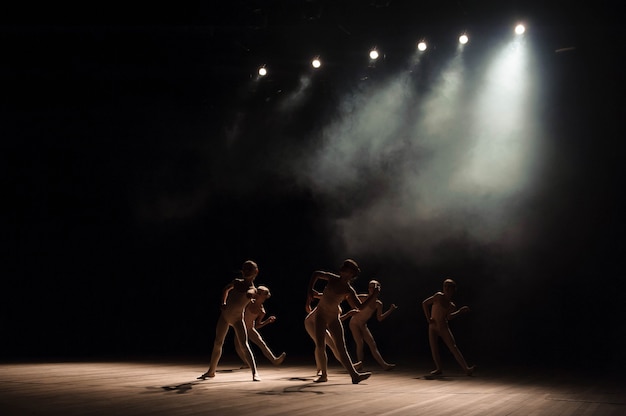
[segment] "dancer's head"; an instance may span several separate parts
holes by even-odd
[[[452,279],[448,278],[444,280],[443,285],[443,291],[445,295],[451,296],[455,293],[456,289],[456,282]]]
[[[266,299],[271,297],[271,294],[269,288],[265,286],[261,285],[262,286],[258,286],[257,291],[257,297],[260,296],[265,298]]]
[[[352,259],[346,259],[343,263],[340,269],[340,273],[350,273],[352,277],[352,278],[356,278],[359,274],[361,271],[357,263]]]
[[[255,262],[251,260],[248,260],[243,263],[241,271],[244,278],[255,278],[259,271],[258,266]]]
[[[380,282],[376,280],[370,280],[369,284],[368,285],[368,289],[369,293],[372,293],[377,286],[380,291],[381,287]]]

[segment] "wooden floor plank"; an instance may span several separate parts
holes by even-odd
[[[372,414],[384,416],[412,414],[509,416],[520,415],[577,415],[586,416],[626,414],[626,392],[622,383],[594,378],[575,378],[568,374],[517,370],[517,372],[483,371],[472,377],[454,373],[436,378],[428,377],[426,368],[402,366],[387,372],[375,369],[369,379],[355,386],[346,371],[338,366],[330,366],[328,383],[314,383],[315,369],[308,361],[293,361],[280,367],[262,364],[258,367],[263,381],[252,382],[250,370],[241,370],[236,362],[222,362],[215,379],[199,380],[195,379],[206,370],[204,363],[172,362],[128,362],[94,362],[22,363],[0,364],[0,415],[83,416],[117,415],[121,416],[218,414],[223,415],[337,415]]]

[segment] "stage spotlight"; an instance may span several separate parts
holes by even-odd
[[[379,54],[377,50],[376,49],[372,49],[369,53],[369,56],[371,60],[377,60],[379,56]]]
[[[427,45],[425,41],[420,41],[417,46],[418,50],[422,52],[426,50],[427,49]]]
[[[467,35],[466,34],[462,34],[459,38],[459,43],[463,45],[467,44],[469,41],[469,39]]]
[[[258,75],[262,77],[266,76],[267,74],[267,70],[265,66],[261,66],[258,70]]]
[[[522,24],[518,24],[515,28],[515,33],[518,35],[523,35],[521,34],[525,33],[525,26]]]
[[[311,61],[311,63],[312,67],[316,69],[320,68],[321,66],[321,62],[318,56]]]

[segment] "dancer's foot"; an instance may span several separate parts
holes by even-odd
[[[433,376],[441,375],[442,373],[443,372],[439,369],[434,369],[436,370],[433,370],[429,373]]]
[[[366,372],[362,373],[356,373],[358,374],[354,377],[352,377],[352,382],[353,384],[357,384],[362,381],[367,379],[371,376],[371,372]]]
[[[466,373],[468,376],[472,376],[474,371],[476,370],[476,366],[471,366],[466,369]]]
[[[322,371],[321,369],[317,369],[316,374],[317,376],[321,376],[322,375]]]
[[[284,351],[280,356],[275,359],[273,363],[274,365],[278,366],[282,364],[286,356],[286,354]]]
[[[215,377],[215,373],[211,373],[207,372],[203,374],[200,376],[196,378],[199,380],[205,380],[207,378],[211,378]]]
[[[314,382],[316,383],[327,382],[328,380],[327,376],[325,375],[321,375],[315,379]]]
[[[355,370],[360,371],[363,367],[363,362],[361,361],[357,361],[359,362],[355,362],[353,365],[355,369]]]
[[[253,381],[258,382],[256,381],[261,381],[261,379],[258,374],[253,374]]]
[[[387,363],[382,366],[382,367],[384,371],[388,371],[392,369],[397,365],[395,364],[389,364]]]

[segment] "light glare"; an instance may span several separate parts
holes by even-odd
[[[520,35],[524,33],[525,31],[525,26],[521,24],[518,24],[515,28],[515,33],[518,35]]]
[[[321,67],[321,61],[317,58],[316,58],[312,60],[311,65],[316,69]]]
[[[417,46],[419,51],[425,51],[427,49],[427,45],[424,41],[420,41]]]
[[[263,77],[267,75],[267,71],[265,67],[260,67],[258,70],[258,74]]]
[[[462,34],[459,38],[459,43],[463,45],[467,44],[469,40],[468,36],[466,34]]]
[[[374,60],[378,59],[379,55],[378,51],[374,49],[370,51],[369,55],[370,59]]]

